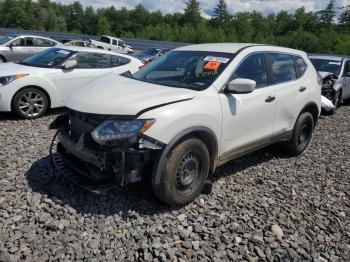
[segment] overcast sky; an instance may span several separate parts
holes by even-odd
[[[240,11],[251,11],[255,10],[260,11],[266,14],[283,10],[292,11],[300,7],[304,6],[307,11],[314,11],[322,9],[329,3],[329,0],[226,0],[230,12],[234,13]],[[164,13],[182,12],[185,6],[186,0],[81,0],[80,2],[85,6],[90,5],[95,8],[111,6],[112,5],[118,8],[125,7],[130,9],[141,3],[146,8],[151,11],[159,10]],[[199,0],[202,10],[203,16],[210,16],[214,7],[217,5],[218,0]],[[350,5],[350,0],[336,0],[336,5],[339,7],[346,5],[347,1]],[[66,3],[70,3],[75,0],[61,0],[58,2]]]

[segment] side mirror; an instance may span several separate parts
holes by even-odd
[[[16,45],[14,44],[13,42],[9,44],[8,47],[11,49]]]
[[[73,59],[71,60],[66,61],[64,64],[62,64],[61,68],[66,70],[73,69],[77,66],[77,60]]]
[[[245,94],[250,93],[254,91],[256,87],[256,82],[253,80],[241,78],[238,78],[229,82],[226,88],[227,91],[231,93]]]

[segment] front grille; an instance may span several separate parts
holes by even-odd
[[[71,139],[72,139],[76,142],[78,141],[82,134],[86,133],[90,133],[101,123],[106,119],[100,116],[96,116],[89,114],[83,113],[76,111],[72,111],[72,109],[69,113],[70,125],[70,133]]]

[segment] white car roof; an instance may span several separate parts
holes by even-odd
[[[26,37],[41,38],[46,39],[59,43],[57,40],[47,37],[35,35],[8,35],[11,37],[15,38]]]
[[[202,51],[215,52],[236,53],[243,49],[253,47],[264,47],[264,51],[267,52],[271,51],[272,52],[285,52],[302,55],[300,54],[307,54],[304,52],[299,50],[276,46],[263,44],[245,43],[211,43],[209,44],[204,44],[190,45],[182,47],[175,49],[175,51]]]

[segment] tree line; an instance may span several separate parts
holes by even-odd
[[[325,9],[315,12],[308,12],[302,7],[293,12],[282,11],[276,14],[264,15],[258,11],[229,13],[225,0],[218,0],[211,19],[206,19],[201,16],[201,7],[197,0],[188,0],[184,12],[164,15],[160,11],[150,12],[141,4],[130,10],[125,8],[117,9],[113,6],[96,9],[90,6],[84,8],[79,1],[69,4],[64,4],[43,0],[34,1],[30,0],[0,0],[0,27],[62,32],[78,33],[96,35],[106,34],[120,37],[183,42],[195,43],[212,42],[243,42],[272,44],[300,49],[309,52],[333,53],[350,55],[350,5],[342,7],[339,16],[335,4],[335,0],[331,0]]]

